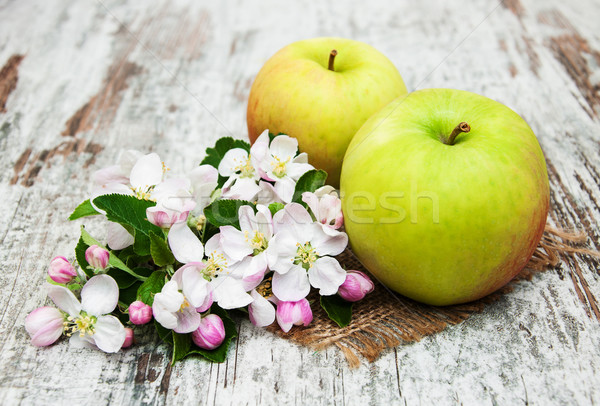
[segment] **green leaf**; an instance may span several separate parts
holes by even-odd
[[[140,280],[134,276],[123,271],[117,268],[112,268],[106,273],[110,276],[117,282],[119,289],[124,289],[132,286],[136,282]]]
[[[211,308],[210,313],[218,315],[222,319],[225,330],[225,338],[222,344],[214,350],[208,350],[202,349],[194,345],[188,354],[198,354],[213,362],[221,363],[225,361],[227,354],[227,352],[233,338],[237,337],[237,331],[236,326],[232,319],[228,315],[227,311],[222,309],[215,304]]]
[[[292,201],[298,203],[302,203],[302,193],[307,192],[313,192],[324,185],[327,177],[327,173],[322,170],[318,170],[314,169],[316,170],[311,170],[305,173],[298,179]]]
[[[137,299],[137,292],[142,284],[142,282],[136,280],[132,285],[126,288],[120,289],[119,294],[119,301],[124,303],[128,306]]]
[[[147,256],[151,255],[151,248],[150,244],[151,244],[149,236],[148,236],[141,231],[135,229],[134,234],[134,240],[133,249],[136,254],[140,256]]]
[[[85,253],[89,245],[85,243],[82,236],[80,236],[79,240],[76,246],[75,251],[76,259],[80,267],[88,277],[94,276],[92,270],[88,269],[89,265],[85,257]]]
[[[154,262],[157,266],[161,267],[172,264],[176,261],[167,243],[164,238],[160,237],[154,233],[150,233],[150,251]]]
[[[191,334],[180,334],[173,332],[172,336],[173,338],[173,345],[172,364],[184,358],[191,353],[190,350],[192,346],[192,341]]]
[[[124,263],[118,257],[90,235],[85,229],[83,225],[81,227],[81,241],[88,246],[94,245],[98,245],[98,246],[108,250],[110,254],[109,260],[109,264],[113,267],[120,269],[135,277],[139,280],[144,281],[146,278],[136,274]],[[85,259],[85,249],[83,252],[83,259]],[[76,247],[76,256],[81,255],[77,253],[77,248]],[[81,266],[81,263],[78,256],[78,261]],[[87,265],[86,268],[81,268],[85,270],[87,269]]]
[[[154,326],[160,339],[165,342],[169,344],[173,345],[173,331],[165,328],[161,325],[154,318]]]
[[[155,294],[161,291],[166,282],[165,278],[167,274],[163,271],[154,271],[142,284],[139,288],[137,292],[137,299],[143,301],[146,305],[152,306],[154,299]]]
[[[206,243],[209,239],[220,231],[218,227],[214,225],[209,222],[206,222],[201,233],[201,240],[203,244],[207,244]]]
[[[237,148],[241,148],[249,152],[250,150],[250,144],[242,140],[236,139],[231,138],[233,137],[224,137],[217,140],[214,147],[206,149],[206,157],[201,161],[200,165],[208,164],[218,169],[219,164],[224,156],[230,149]]]
[[[133,272],[138,275],[146,278],[150,276],[154,271],[154,269],[143,267],[137,267],[133,269]]]
[[[162,232],[160,228],[147,220],[146,209],[150,207],[155,206],[155,202],[144,200],[140,200],[133,196],[116,194],[98,196],[94,200],[94,204],[102,210],[106,211],[106,215],[109,220],[133,228],[136,234],[140,233],[148,237],[152,231],[158,235]]]
[[[285,207],[285,206],[283,203],[276,202],[269,204],[269,206],[268,207],[271,213],[271,215],[273,215],[277,212]]]
[[[332,295],[330,296],[321,296],[320,303],[322,307],[326,312],[331,320],[337,323],[339,327],[345,327],[350,323],[352,315],[352,305],[354,304],[343,299],[338,295]]]
[[[204,215],[210,223],[217,227],[229,225],[233,226],[239,229],[239,218],[238,216],[239,208],[244,205],[249,205],[255,210],[255,205],[251,202],[240,200],[229,200],[225,199],[223,200],[216,200],[204,209]]]
[[[75,220],[84,217],[100,214],[92,205],[89,199],[81,203],[73,212],[69,217],[69,220]]]

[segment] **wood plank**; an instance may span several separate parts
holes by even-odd
[[[365,41],[377,47],[398,66],[409,88],[450,87],[473,91],[501,101],[520,113],[536,132],[547,158],[552,191],[552,224],[586,230],[590,245],[600,249],[600,183],[599,62],[600,38],[597,33],[600,10],[592,0],[569,4],[557,1],[466,2],[460,5],[433,0],[410,4],[384,2],[240,2],[66,2],[0,2],[0,66],[10,67],[0,78],[15,77],[0,111],[0,194],[5,200],[0,215],[0,287],[0,404],[26,403],[207,404],[438,404],[599,403],[600,330],[597,314],[600,285],[597,260],[581,259],[536,277],[465,323],[432,337],[385,352],[376,362],[351,371],[335,348],[315,353],[274,336],[238,318],[239,337],[224,364],[216,365],[195,358],[169,367],[169,350],[150,332],[139,334],[139,345],[115,355],[71,349],[66,341],[46,349],[32,348],[22,324],[27,313],[46,302],[42,287],[48,262],[55,255],[72,255],[79,224],[66,222],[67,215],[89,192],[89,177],[94,170],[112,163],[122,148],[159,152],[176,174],[200,162],[204,148],[223,135],[245,136],[245,104],[253,77],[270,55],[289,42],[312,36],[336,35]],[[91,228],[102,235],[102,224],[93,220]],[[25,55],[16,65],[12,55]]]

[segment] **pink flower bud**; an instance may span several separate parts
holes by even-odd
[[[134,334],[133,329],[129,328],[125,328],[125,340],[122,345],[121,348],[127,348],[131,346],[134,342]]]
[[[344,299],[351,302],[355,302],[363,299],[365,295],[373,291],[374,285],[368,276],[362,272],[355,270],[348,270],[345,281],[338,289],[338,294]]]
[[[313,315],[308,300],[304,298],[299,301],[293,302],[279,301],[277,306],[276,317],[278,323],[283,331],[287,332],[291,329],[293,325],[301,325],[308,326],[313,319]]]
[[[192,334],[193,341],[198,347],[209,350],[212,350],[221,345],[225,337],[225,331],[223,323],[220,317],[214,314],[209,314],[201,319],[200,326]]]
[[[31,338],[32,344],[39,347],[53,344],[62,335],[64,327],[63,325],[64,319],[63,315],[58,309],[51,307],[45,306],[34,310],[26,318],[25,323],[25,327]]]
[[[48,271],[49,276],[54,282],[63,284],[70,282],[73,278],[77,276],[76,270],[66,258],[61,256],[56,256],[58,257],[53,258],[50,264]]]
[[[152,320],[152,308],[143,302],[141,301],[135,301],[130,304],[128,312],[129,312],[129,317],[131,322],[136,325],[142,325],[147,323]]]
[[[93,245],[88,247],[85,253],[86,260],[92,268],[100,270],[104,270],[108,266],[110,254],[106,249],[102,248],[97,245]]]

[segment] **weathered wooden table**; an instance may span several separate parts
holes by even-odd
[[[200,162],[204,148],[223,135],[246,138],[245,109],[251,81],[267,58],[288,42],[314,36],[341,36],[368,42],[386,54],[399,68],[409,88],[450,87],[473,91],[503,102],[521,114],[534,129],[547,156],[551,188],[551,224],[587,231],[590,246],[600,250],[600,30],[600,4],[591,0],[573,2],[524,0],[449,2],[429,0],[410,4],[388,1],[350,2],[208,1],[183,2],[55,1],[0,1],[0,194],[3,203],[0,213],[0,404],[8,404],[311,404],[591,404],[600,402],[600,315],[595,298],[600,294],[598,261],[584,259],[538,275],[478,315],[435,336],[385,352],[376,362],[351,371],[335,349],[315,353],[238,320],[239,336],[224,364],[216,365],[195,358],[169,367],[169,350],[151,334],[142,337],[140,345],[114,355],[70,348],[65,342],[41,350],[30,345],[23,324],[26,313],[46,302],[42,287],[49,259],[58,254],[71,256],[80,226],[65,219],[90,190],[90,173],[113,162],[123,147],[156,152],[178,173]]]

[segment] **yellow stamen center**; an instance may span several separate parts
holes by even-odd
[[[63,329],[67,336],[71,337],[74,333],[79,332],[79,336],[83,338],[86,334],[92,336],[95,332],[95,328],[94,326],[97,320],[96,316],[88,316],[85,312],[81,312],[81,314],[77,317],[69,316],[63,324]]]
[[[223,254],[217,254],[215,250],[214,252],[210,254],[206,262],[206,266],[203,271],[204,275],[210,279],[215,277],[222,273],[229,274],[229,271],[227,271],[227,262]]]
[[[252,164],[251,159],[249,154],[247,159],[242,161],[234,168],[235,172],[240,172],[240,177],[243,178],[253,178],[255,174],[255,170]]]
[[[142,187],[138,188],[137,189],[132,187],[131,189],[134,193],[135,197],[139,199],[140,200],[155,201],[156,200],[152,198],[151,193],[152,187],[147,186],[143,188]]]
[[[315,249],[311,245],[309,241],[304,244],[296,243],[297,251],[297,255],[292,260],[296,265],[300,265],[306,269],[312,268],[313,264],[318,258],[318,254]]]
[[[272,170],[273,174],[278,177],[280,178],[285,176],[286,174],[286,166],[289,160],[289,157],[287,160],[283,161],[279,158],[275,156],[274,157],[274,161],[271,162]]]
[[[263,251],[267,248],[268,244],[264,234],[258,231],[255,231],[253,236],[251,239],[248,231],[244,231],[245,239],[253,249],[255,255]]]

